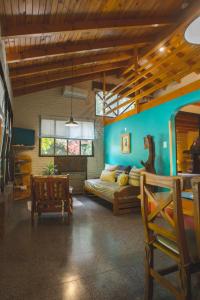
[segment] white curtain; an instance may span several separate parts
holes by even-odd
[[[93,140],[94,138],[94,122],[92,121],[77,121],[79,125],[80,126],[73,127],[69,127],[65,126],[65,121],[57,120],[52,120],[42,119],[41,122],[41,136],[60,138],[76,139],[89,140],[89,139]]]
[[[54,137],[55,135],[55,131],[54,120],[52,120],[42,119],[41,122],[41,136],[46,137],[44,136],[49,137]]]

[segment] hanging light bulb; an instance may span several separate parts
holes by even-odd
[[[73,85],[71,85],[71,100],[70,98],[71,104],[71,112],[69,120],[65,123],[65,126],[72,127],[79,126],[79,124],[75,121],[74,121],[72,113],[72,103],[73,89]],[[73,65],[72,67],[72,79],[73,77]]]

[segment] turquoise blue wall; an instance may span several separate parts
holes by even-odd
[[[143,137],[149,134],[153,136],[155,142],[156,160],[155,164],[157,173],[166,175],[170,175],[170,165],[169,142],[169,122],[171,119],[174,124],[174,117],[176,113],[181,107],[191,103],[200,101],[200,90],[198,90],[168,102],[122,120],[105,126],[104,135],[104,145],[105,163],[129,165],[139,167],[141,167],[140,160],[146,160],[148,156],[148,151],[144,149]],[[125,131],[126,127],[126,133],[131,133],[131,150],[130,154],[121,154],[121,141],[120,137]],[[175,135],[173,135],[173,168],[175,171],[176,160],[175,139]],[[167,148],[163,148],[163,141],[167,141]]]

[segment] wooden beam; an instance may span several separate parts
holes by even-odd
[[[69,42],[52,44],[40,46],[41,47],[35,46],[31,46],[24,47],[19,52],[16,47],[8,48],[7,51],[7,61],[9,64],[24,60],[29,60],[38,59],[42,57],[53,56],[65,55],[69,53],[81,52],[88,51],[105,49],[112,48],[116,49],[118,47],[129,47],[131,48],[136,47],[140,47],[146,44],[151,43],[154,37],[152,36],[148,36],[146,37],[141,37],[129,39],[113,40],[100,40],[96,41],[92,40],[86,40],[78,42]]]
[[[14,97],[16,97],[32,93],[36,93],[36,92],[50,89],[58,87],[61,87],[65,85],[69,85],[81,82],[86,81],[97,79],[101,77],[102,76],[102,72],[98,72],[96,73],[90,74],[77,77],[73,78],[67,78],[63,84],[63,80],[61,81],[50,82],[44,83],[39,84],[41,85],[26,86],[19,88],[15,89],[14,87],[13,92]],[[115,74],[115,70],[114,70],[106,72],[109,75],[113,75]]]
[[[140,113],[144,111],[160,105],[173,100],[179,97],[183,96],[192,92],[200,89],[200,80],[198,80],[196,81],[191,83],[174,91],[170,92],[167,94],[154,99],[149,102],[144,104],[140,104]],[[108,118],[108,117],[104,119],[104,124],[105,126],[119,121],[127,118],[133,115],[137,114],[137,113],[136,109],[132,109],[134,110],[129,111],[122,115],[118,116],[115,118]]]
[[[56,62],[48,63],[44,64],[30,65],[23,67],[24,66],[20,67],[11,68],[12,64],[10,65],[9,74],[10,78],[12,79],[29,77],[35,74],[38,76],[42,73],[46,73],[58,71],[62,71],[66,69],[68,69],[72,67],[72,65],[75,66],[87,64],[101,63],[122,61],[130,59],[132,57],[132,53],[130,52],[120,52],[118,53],[109,53],[105,54],[89,55],[81,57],[71,57],[65,60],[61,60]]]
[[[20,88],[25,85],[35,85],[43,83],[56,81],[65,80],[66,78],[70,78],[98,72],[103,72],[111,70],[119,69],[124,66],[125,62],[121,61],[123,62],[109,63],[108,63],[100,65],[95,65],[83,67],[80,68],[72,71],[72,66],[70,70],[64,71],[60,71],[57,73],[43,75],[25,78],[21,79],[22,78],[14,79],[12,81],[12,86],[15,88]]]
[[[27,37],[38,36],[48,34],[53,34],[61,32],[68,32],[88,30],[113,29],[111,28],[123,28],[127,27],[138,28],[168,26],[175,22],[175,18],[173,17],[143,17],[138,18],[134,16],[130,18],[126,18],[106,19],[105,18],[89,20],[81,20],[81,18],[74,20],[68,20],[63,22],[55,23],[49,23],[49,16],[43,16],[40,18],[37,16],[32,16],[32,23],[28,23],[24,24],[16,20],[14,24],[11,18],[4,19],[2,26],[1,38],[5,39],[6,38]]]
[[[17,80],[12,80],[12,85],[13,89],[22,88],[25,86],[36,86],[41,84],[54,82],[56,81],[63,82],[63,85],[65,85],[65,81],[67,78],[78,77],[89,74],[109,71],[110,70],[120,69],[124,64],[124,62],[119,62],[115,63],[108,63],[103,65],[86,67],[72,71],[72,70],[60,73],[61,72],[51,75],[53,74],[48,74],[45,76],[39,76],[35,77],[30,80],[29,78],[25,80],[15,79]]]
[[[92,81],[92,90],[103,90],[103,85],[102,81]],[[115,84],[111,83],[106,83],[106,89],[107,91],[110,90],[110,89],[115,87]]]
[[[194,19],[199,16],[200,12],[200,0],[195,0],[190,4],[188,8],[186,8],[184,12],[177,19],[176,23],[172,26],[165,32],[162,35],[155,39],[153,46],[149,46],[152,48],[148,48],[143,51],[144,56],[142,56],[143,60],[146,57],[159,50],[159,48],[163,46],[169,39],[177,33],[183,31],[190,22]],[[134,68],[134,64],[127,66],[122,75],[126,74]]]
[[[109,114],[118,109],[132,102],[133,100],[138,101],[143,98],[153,93],[158,90],[163,88],[173,81],[179,80],[188,74],[188,72],[192,73],[197,68],[200,66],[200,63],[197,55],[197,62],[192,66],[188,65],[188,67],[174,75],[175,76],[168,77],[166,73],[166,76],[164,73],[162,76],[158,76],[163,79],[162,80],[159,84],[156,84],[149,88],[133,98],[131,98],[125,102],[117,106],[111,110],[107,111],[107,114]]]
[[[183,50],[189,45],[185,44],[181,45],[169,54],[161,59],[157,62],[153,63],[150,60],[150,66],[152,63],[152,67],[148,68],[142,72],[137,76],[131,80],[126,84],[126,88],[132,85],[134,85],[134,87],[125,92],[124,87],[122,88],[118,88],[116,92],[121,93],[120,97],[110,103],[110,105],[114,104],[115,102],[119,101],[125,97],[127,97],[133,93],[139,90],[146,85],[156,80],[156,79],[160,79],[160,77],[166,76],[166,74],[168,70],[167,68],[163,68],[162,71],[159,71],[159,68],[165,63],[169,61],[179,60],[178,56],[176,55],[181,51],[179,50]],[[145,79],[140,83],[138,83],[139,81],[140,80],[144,78],[144,76],[148,75],[148,74],[152,75],[149,78]],[[186,57],[181,60],[184,60],[191,56],[190,52]],[[110,97],[109,97],[105,100],[109,100]]]
[[[141,67],[137,66],[137,72],[138,73],[134,72],[128,76],[119,84],[113,89],[110,92],[110,96],[107,97],[107,101],[109,98],[113,97],[113,94],[123,94],[125,89],[130,86],[135,85],[136,82],[141,79],[145,79],[145,77],[155,69],[157,69],[162,63],[166,62],[171,59],[171,55],[178,53],[178,51],[182,50],[187,46],[189,47],[189,45],[184,45],[186,44],[181,43],[175,50],[170,47],[167,48],[167,55],[163,55],[162,53],[158,52],[158,54],[153,57],[144,64]],[[160,60],[157,59],[160,57]],[[135,67],[135,62],[134,65]]]

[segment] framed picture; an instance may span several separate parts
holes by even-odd
[[[121,137],[121,152],[124,153],[130,153],[130,134],[122,134]]]

